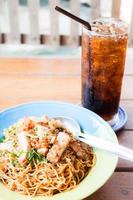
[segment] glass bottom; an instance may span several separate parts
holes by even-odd
[[[113,119],[109,120],[106,121],[105,119],[105,121],[111,126],[113,130],[117,133],[117,131],[118,131],[123,128],[124,124],[125,125],[127,121],[127,114],[125,109],[120,106],[118,109],[118,112],[114,115]],[[82,105],[80,104],[79,104],[80,106]]]
[[[118,113],[116,113],[113,118],[114,119],[112,119],[108,121],[107,121],[111,127],[112,126],[113,126],[119,123],[119,118]]]
[[[118,113],[114,116],[113,120],[109,121],[109,124],[114,124],[110,126],[113,128],[112,129],[116,132],[121,129],[122,129],[125,124],[126,124],[127,120],[127,114],[125,109],[121,107],[118,108]]]

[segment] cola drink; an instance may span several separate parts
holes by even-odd
[[[92,30],[90,31],[83,27],[82,40],[82,104],[84,107],[93,111],[99,115],[107,121],[111,122],[116,116],[118,109],[120,98],[122,82],[124,70],[125,61],[127,44],[128,36],[128,25],[121,20],[116,19],[112,18],[102,18],[96,20],[92,22],[91,27],[92,25]]]

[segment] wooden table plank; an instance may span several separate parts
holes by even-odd
[[[129,131],[121,130],[123,131],[119,131],[117,134],[120,145],[121,144],[129,148],[133,149],[133,131]],[[118,165],[116,171],[133,171],[133,162],[127,161],[123,159],[119,159]]]
[[[46,95],[48,98],[48,94],[50,94],[49,98],[53,98],[54,95],[49,92],[52,89],[58,93],[60,93],[60,91],[64,91],[63,96],[57,95],[56,95],[58,99],[60,98],[75,99],[79,99],[81,95],[81,80],[80,76],[75,75],[56,75],[52,74],[47,76],[42,74],[39,75],[33,74],[20,73],[16,74],[17,72],[17,68],[15,74],[9,75],[11,74],[0,73],[0,92],[1,90],[1,89],[5,88],[5,93],[10,94],[10,88],[8,82],[10,81],[12,87],[12,92],[17,92],[14,90],[21,89],[22,91],[30,89],[30,85],[33,84],[35,90],[33,90],[29,93],[31,93],[36,96],[38,92],[44,94],[44,98]],[[132,92],[133,84],[132,77],[128,76],[124,78],[124,83],[123,85],[121,98],[126,100],[131,99],[129,100],[133,99],[132,96]],[[17,88],[15,87],[17,82]],[[49,86],[49,91],[48,89]],[[44,93],[45,90],[45,95]]]
[[[38,76],[29,77],[25,76],[25,78],[22,74],[22,76],[12,76],[14,77],[6,76],[0,76],[0,91],[3,91],[0,100],[0,105],[2,105],[2,102],[6,101],[10,101],[14,100],[21,99],[21,102],[26,101],[41,99],[62,100],[70,97],[72,99],[76,99],[78,95],[79,97],[80,95],[80,91],[78,87],[73,88],[80,82],[78,77],[69,76],[57,77],[53,76],[48,77]]]
[[[79,76],[79,79],[77,79],[77,83],[74,86],[74,87],[79,88],[79,92],[80,94],[80,86],[81,88],[80,77],[81,69],[80,64],[80,60],[77,61],[76,59],[67,59],[64,63],[64,59],[54,59],[56,60],[48,59],[4,59],[0,59],[0,72],[1,76],[8,75],[13,76],[13,75],[18,77],[19,75],[30,76],[42,76],[44,75],[51,76],[55,75],[62,76],[60,75],[65,76],[63,75],[69,76],[73,75],[75,76]],[[126,100],[131,99],[133,99],[132,92],[133,84],[132,77],[130,74],[125,76],[123,82],[122,93],[121,98]],[[66,84],[68,85],[68,83],[66,80]],[[78,97],[81,95],[78,95],[77,99]],[[71,87],[71,84],[70,86],[67,87]],[[128,91],[127,89],[128,87]]]
[[[133,130],[133,100],[127,100],[129,101],[121,100],[120,104],[126,111],[127,112],[128,120],[124,128],[124,129],[129,130]]]
[[[46,59],[38,58],[32,58],[34,59],[29,58],[23,59],[25,58],[19,58],[15,59],[11,58],[0,58],[0,73],[11,74],[19,74],[17,73],[28,74],[45,75],[51,74],[66,75],[71,75],[75,74],[80,75],[81,67],[81,63],[80,59],[75,59],[69,58],[71,59],[66,59],[62,58],[58,59],[44,58]]]
[[[26,71],[29,72],[31,71],[33,73],[44,73],[44,72],[48,73],[54,70],[54,72],[63,73],[80,74],[81,68],[81,59],[77,58],[53,58],[55,59],[49,58],[0,58],[0,73],[3,72],[3,67],[5,73],[7,72],[14,73],[14,68],[15,70],[17,65],[18,70],[25,73]],[[123,74],[128,75],[133,75],[133,66],[132,68],[133,62],[133,57],[129,56],[126,60],[125,73]]]
[[[133,198],[133,172],[115,172],[113,175],[104,186],[95,193],[86,199],[87,200],[132,200]],[[103,173],[105,172],[100,172]]]
[[[128,76],[124,76],[123,79],[122,89],[121,98],[126,100],[131,99],[129,100],[133,100],[133,94],[132,96],[133,88],[133,76],[132,76],[126,75]]]

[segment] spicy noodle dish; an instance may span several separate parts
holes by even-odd
[[[71,132],[63,126],[59,120],[50,119],[46,116],[40,118],[32,117],[26,117],[20,120],[15,124],[4,130],[4,138],[0,146],[0,178],[1,182],[11,190],[16,191],[22,194],[34,196],[39,195],[44,196],[49,195],[53,195],[61,192],[70,190],[76,187],[81,181],[89,172],[91,168],[95,165],[95,155],[92,148],[85,144],[74,139]]]

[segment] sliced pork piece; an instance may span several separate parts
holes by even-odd
[[[26,161],[26,155],[28,151],[30,148],[30,142],[28,137],[27,136],[28,132],[24,131],[20,132],[17,133],[19,145],[19,151],[22,151],[23,152],[20,156],[18,160],[19,160],[20,163],[22,163]]]
[[[57,137],[57,143],[53,145],[51,149],[49,151],[47,155],[47,158],[49,162],[56,164],[60,159],[64,151],[67,147],[71,139],[69,135],[64,132],[59,132],[58,136]]]
[[[84,143],[78,141],[74,141],[70,143],[70,147],[74,150],[78,157],[82,158],[82,159],[86,160],[90,159],[90,151],[92,151],[92,148],[88,145]]]
[[[27,152],[28,151],[30,147],[29,138],[27,136],[27,132],[25,131],[23,131],[17,134],[18,135],[19,149],[25,152]]]

